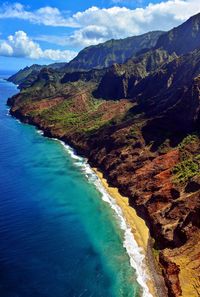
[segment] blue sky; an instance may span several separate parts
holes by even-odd
[[[46,64],[62,61],[66,62],[72,59],[83,48],[90,45],[100,43],[112,38],[123,38],[144,33],[148,31],[157,30],[167,30],[180,24],[193,15],[200,12],[200,1],[194,0],[165,0],[161,1],[157,0],[94,0],[42,0],[38,1],[34,0],[26,0],[8,1],[0,0],[0,70],[10,69],[17,70],[33,63]]]

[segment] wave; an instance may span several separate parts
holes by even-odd
[[[128,225],[121,209],[117,204],[115,200],[106,190],[102,184],[101,181],[96,174],[92,169],[88,163],[86,158],[78,156],[75,152],[70,146],[65,144],[64,142],[57,139],[53,139],[60,142],[64,147],[67,152],[71,158],[75,160],[74,164],[78,166],[82,170],[89,181],[95,185],[98,190],[102,195],[102,200],[108,203],[114,211],[118,220],[120,224],[120,228],[124,231],[124,240],[123,245],[126,250],[128,255],[129,255],[130,261],[131,266],[135,269],[137,277],[137,281],[142,288],[143,292],[142,296],[145,297],[152,297],[152,296],[147,285],[147,281],[150,280],[146,270],[145,263],[145,256],[142,249],[138,245],[136,241],[129,225]]]
[[[44,134],[45,133],[41,130],[37,129],[36,132],[36,133],[43,136]]]
[[[6,109],[6,116],[7,116],[11,117],[10,112],[10,108],[8,106]]]

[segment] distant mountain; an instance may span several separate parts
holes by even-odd
[[[135,36],[123,39],[115,40],[111,40],[101,44],[93,46],[88,47],[82,50],[71,62],[67,63],[56,63],[48,65],[39,65],[35,64],[29,67],[24,68],[9,78],[8,80],[14,83],[19,85],[19,88],[29,87],[33,81],[37,78],[37,75],[42,68],[49,68],[56,69],[62,72],[82,71],[86,71],[95,68],[101,69],[102,68],[107,67],[115,63],[123,63],[129,58],[135,55],[137,52],[147,48],[151,48],[155,46],[158,39],[163,33],[162,31],[156,31],[154,32],[150,32],[139,36]]]
[[[170,53],[175,52],[179,55],[187,53],[194,50],[195,49],[200,48],[200,13],[199,13],[194,16],[193,16],[184,23],[179,26],[160,36],[157,43],[156,47],[159,48],[161,47],[166,50]]]
[[[103,43],[93,46],[88,47],[82,50],[72,61],[67,64],[66,69],[75,70],[89,70],[93,68],[101,68],[108,67],[116,63],[123,63],[129,58],[135,56],[136,53],[142,50],[147,48],[151,48],[155,46],[158,39],[164,32],[162,31],[152,31],[154,32],[149,32],[142,35],[130,37],[123,39],[115,40],[113,39]]]
[[[199,53],[198,49],[200,49],[200,13],[189,19],[181,25],[160,36],[155,47],[149,50],[142,50],[123,64],[115,64],[107,69],[102,76],[102,78],[95,93],[97,97],[108,99],[133,98],[141,93],[144,101],[148,98],[151,102],[151,94],[153,91],[153,96],[158,96],[158,92],[164,91],[163,87],[167,88],[173,84],[174,89],[184,85],[197,75],[199,72]],[[161,84],[166,83],[168,85],[164,85],[161,90]],[[182,58],[177,57],[181,55],[186,55]],[[159,70],[159,68],[164,64],[166,64]],[[157,76],[162,74],[162,78]],[[193,53],[189,54],[191,51],[195,51]]]
[[[44,65],[34,64],[28,67],[28,66],[23,69],[22,69],[13,75],[8,78],[8,81],[12,82],[17,85],[19,85],[19,88],[28,87],[30,86],[33,81],[37,78],[37,76],[42,69],[45,68],[50,68],[55,70],[64,67],[65,63],[55,63],[48,65]]]
[[[8,81],[13,82],[13,83],[18,85],[25,79],[33,72],[37,72],[37,73],[45,66],[43,65],[33,64],[32,66],[28,67],[28,66],[23,69],[20,70],[16,73],[10,77],[9,76]]]

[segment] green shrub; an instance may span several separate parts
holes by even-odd
[[[191,134],[187,136],[186,136],[178,146],[178,147],[180,150],[184,149],[186,145],[193,143],[199,140],[199,138],[197,134]]]
[[[186,183],[189,179],[198,174],[199,174],[200,168],[198,162],[195,161],[191,159],[187,160],[185,160],[176,165],[172,170],[173,178],[174,182],[177,183]]]

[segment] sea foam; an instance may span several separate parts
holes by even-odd
[[[119,222],[120,226],[124,233],[124,240],[123,245],[126,250],[128,255],[129,255],[130,261],[131,266],[135,269],[137,277],[137,281],[142,288],[143,292],[142,296],[145,297],[152,297],[152,296],[147,285],[149,278],[145,265],[145,256],[142,249],[138,245],[131,230],[131,229],[123,215],[121,208],[117,204],[115,200],[106,190],[103,185],[101,181],[96,174],[92,169],[88,163],[86,158],[81,157],[77,155],[73,149],[68,145],[67,145],[62,141],[55,139],[55,140],[60,142],[64,147],[67,152],[70,156],[75,162],[73,163],[76,165],[83,171],[89,182],[93,183],[102,195],[102,200],[108,203],[114,211]]]
[[[41,130],[37,129],[36,132],[37,130],[37,134],[42,135],[44,135],[44,132]]]

